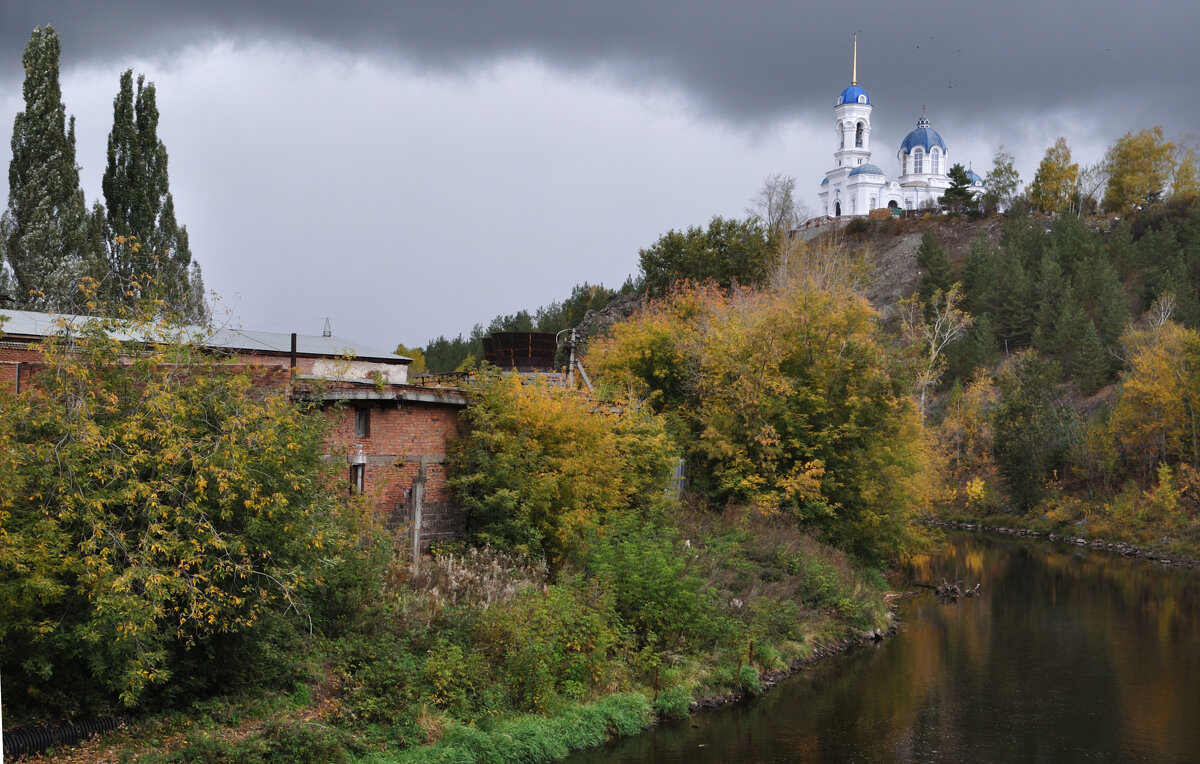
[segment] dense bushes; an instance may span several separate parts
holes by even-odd
[[[471,430],[455,445],[450,484],[468,518],[468,539],[477,544],[489,543],[524,554],[535,554],[559,565],[581,533],[615,512],[649,508],[662,501],[663,491],[674,463],[674,450],[658,420],[636,407],[615,408],[598,403],[578,393],[537,383],[524,385],[518,376],[490,373],[477,384],[474,403],[466,414]]]
[[[904,551],[914,539],[910,518],[920,500],[924,450],[907,371],[883,341],[874,311],[850,289],[821,288],[806,274],[764,292],[684,286],[637,317],[614,327],[611,339],[593,343],[588,360],[602,382],[643,397],[667,417],[669,429],[685,451],[693,487],[716,503],[750,504],[767,513],[782,512],[865,560],[878,560]]]
[[[339,617],[326,583],[336,579],[352,601],[356,591],[372,585],[367,559],[372,553],[365,516],[334,497],[324,460],[325,419],[297,408],[281,387],[251,370],[202,355],[193,343],[155,323],[91,321],[68,327],[46,346],[41,373],[18,394],[0,393],[0,460],[4,474],[0,496],[0,652],[8,701],[25,715],[99,713],[118,701],[128,707],[198,696],[218,684],[290,672],[291,639]],[[117,335],[140,337],[143,342],[118,342]]]

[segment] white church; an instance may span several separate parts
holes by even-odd
[[[842,91],[835,105],[836,130],[838,146],[834,154],[836,166],[828,171],[819,186],[820,211],[827,217],[864,216],[876,208],[897,208],[908,210],[936,207],[939,199],[952,184],[948,174],[951,165],[948,147],[923,113],[916,126],[902,141],[898,152],[899,174],[894,180],[887,177],[882,169],[871,161],[870,141],[872,104],[866,92],[857,82],[857,53],[855,41],[851,84]],[[985,191],[983,179],[969,169],[967,173],[971,192],[977,197]]]

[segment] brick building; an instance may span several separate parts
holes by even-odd
[[[366,494],[391,527],[413,533],[424,550],[433,542],[449,539],[463,529],[464,517],[455,508],[446,487],[445,460],[447,442],[459,429],[460,413],[469,401],[460,389],[409,385],[408,358],[330,335],[316,336],[227,329],[207,330],[198,327],[185,333],[210,352],[225,354],[241,362],[281,371],[275,376],[296,399],[319,400],[334,426],[329,441],[328,458],[345,463],[346,490]],[[0,309],[0,387],[18,391],[30,381],[41,360],[40,344],[49,336],[59,335],[84,318]]]

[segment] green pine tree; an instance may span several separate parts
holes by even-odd
[[[947,349],[948,366],[947,373],[949,378],[957,380],[968,378],[977,368],[990,366],[997,357],[996,341],[991,320],[986,314],[977,318],[969,328],[962,341],[951,344]]]
[[[1110,366],[1109,356],[1102,343],[1094,322],[1088,322],[1072,368],[1072,373],[1077,381],[1082,392],[1088,395],[1094,394],[1107,382]]]
[[[108,139],[107,165],[103,178],[103,189],[107,210],[107,255],[111,282],[108,294],[119,303],[137,299],[145,276],[149,276],[170,309],[188,320],[200,322],[208,318],[199,266],[192,260],[186,228],[177,223],[168,177],[168,156],[164,145],[157,135],[158,114],[155,86],[138,75],[135,93],[132,69],[121,74],[119,91],[114,101],[113,126]]]
[[[1051,354],[1063,365],[1071,369],[1082,345],[1088,326],[1091,325],[1073,291],[1068,287],[1058,308],[1058,312],[1053,325],[1053,334],[1048,337],[1048,343]]]
[[[26,75],[23,88],[25,108],[14,120],[9,178],[9,202],[0,224],[12,296],[18,308],[47,311],[76,311],[75,302],[79,278],[91,269],[91,260],[99,255],[89,247],[88,215],[76,165],[74,119],[67,120],[59,79],[60,42],[52,27],[35,28],[22,58]]]
[[[923,303],[928,306],[933,295],[938,291],[947,292],[953,283],[951,267],[945,251],[938,241],[936,235],[931,231],[926,230],[923,235],[917,254],[918,263],[921,269],[922,277],[918,293]]]
[[[967,212],[974,212],[977,208],[977,203],[970,189],[970,182],[966,168],[956,162],[950,169],[948,174],[951,184],[939,201],[943,208],[949,211],[958,213]]]

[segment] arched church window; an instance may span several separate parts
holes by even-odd
[[[876,197],[872,196],[871,198],[870,196],[869,209],[871,209],[872,210],[876,208],[877,204]]]
[[[925,161],[924,154],[919,148],[914,150],[912,155],[913,157],[914,173],[925,173]]]
[[[864,124],[863,122],[858,122],[856,128],[855,145],[857,148],[861,148],[863,144]]]
[[[864,104],[867,102],[867,98],[865,94],[860,94],[857,99],[859,104]]]
[[[931,151],[930,157],[931,169],[932,173],[936,174],[940,172],[939,165],[940,153],[936,148]]]

